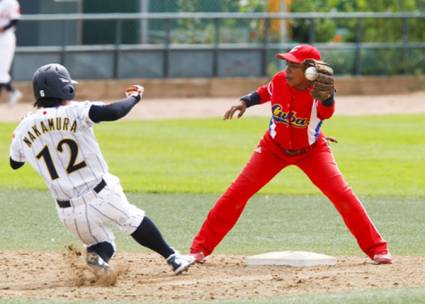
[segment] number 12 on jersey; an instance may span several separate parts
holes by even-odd
[[[70,152],[70,158],[66,170],[68,174],[83,168],[87,166],[84,160],[76,164],[76,160],[79,152],[78,145],[74,140],[70,139],[63,139],[58,143],[57,147],[57,151],[62,152],[64,151],[63,145],[68,145]],[[55,167],[49,150],[47,145],[36,155],[37,159],[43,158],[52,180],[59,178],[59,176]]]

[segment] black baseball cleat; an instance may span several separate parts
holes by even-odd
[[[178,252],[175,252],[175,253],[169,256],[166,260],[167,263],[171,266],[174,273],[178,275],[184,271],[186,271],[189,267],[195,263],[195,259],[193,256],[189,255],[182,255]]]

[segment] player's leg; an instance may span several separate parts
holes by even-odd
[[[210,255],[215,248],[232,228],[240,217],[249,199],[274,177],[280,171],[288,164],[277,157],[269,150],[263,141],[253,154],[238,177],[232,183],[226,191],[218,200],[208,214],[203,224],[194,239],[191,246],[191,252],[196,258],[198,262],[202,262],[203,257]]]
[[[0,42],[0,83],[3,89],[10,82],[11,78],[9,72],[10,66],[13,56],[8,49],[6,49],[4,45]]]
[[[170,256],[176,252],[167,244],[167,243],[164,239],[160,231],[157,227],[151,220],[151,219],[146,216],[144,216],[143,220],[135,231],[131,234],[132,238],[138,242],[139,244],[152,250],[156,252],[162,256],[167,259]]]
[[[176,274],[180,273],[190,267],[194,262],[194,258],[188,255],[183,255],[174,250],[164,239],[161,233],[153,221],[146,216],[144,211],[129,203],[116,177],[109,176],[105,178],[107,186],[98,195],[98,199],[89,205],[92,210],[104,223],[112,223],[116,225],[124,232],[132,236],[139,244],[152,250],[163,256]]]
[[[97,243],[87,247],[86,249],[87,251],[86,261],[88,265],[96,270],[100,270],[109,271],[110,267],[108,263],[111,258],[115,252],[115,248],[113,244],[107,241],[103,241],[98,243]]]
[[[139,244],[152,250],[156,252],[165,258],[167,262],[172,268],[174,272],[178,274],[185,270],[195,262],[194,258],[190,256],[181,254],[172,248],[165,240],[162,235],[160,231],[151,219],[146,216],[144,216],[143,220],[135,231],[131,235]]]
[[[61,221],[68,230],[85,245],[87,251],[86,260],[88,265],[96,271],[110,271],[109,261],[115,252],[115,238],[111,230],[104,226],[104,225],[89,208],[89,202],[86,204],[80,205],[76,207],[62,208],[58,208],[58,215]]]
[[[19,101],[22,97],[22,93],[20,91],[13,87],[12,82],[12,80],[4,86],[9,93],[9,98],[8,102],[10,105],[14,105],[19,102]]]
[[[6,33],[1,37],[0,42],[0,83],[9,93],[9,104],[16,104],[22,96],[22,93],[14,88],[12,84],[12,79],[10,75],[10,71],[15,51],[16,45],[16,36],[12,33]]]
[[[388,253],[386,241],[382,238],[377,229],[368,215],[364,207],[358,198],[349,186],[338,168],[332,153],[328,145],[324,139],[320,139],[318,144],[301,162],[297,164],[308,176],[311,180],[332,202],[342,217],[348,228],[356,239],[360,247],[372,260],[376,254],[383,254]]]

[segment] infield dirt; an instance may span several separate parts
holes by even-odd
[[[358,256],[338,256],[337,266],[328,266],[301,268],[296,268],[281,266],[245,266],[244,256],[214,255],[203,265],[196,265],[183,274],[176,277],[160,256],[152,254],[118,253],[111,264],[118,270],[117,280],[101,282],[94,277],[92,273],[84,269],[84,257],[74,251],[64,250],[64,253],[40,252],[0,252],[0,298],[16,298],[83,300],[142,301],[153,300],[170,301],[174,300],[187,301],[198,300],[263,298],[304,293],[331,293],[379,288],[392,288],[425,286],[425,268],[417,266],[425,264],[425,257],[396,256],[394,265],[375,265],[365,257]]]
[[[222,117],[224,113],[229,107],[238,103],[238,97],[233,98],[204,98],[152,99],[142,100],[129,114],[125,119],[168,119],[193,118]],[[338,96],[336,104],[336,115],[373,115],[425,113],[425,91],[407,94],[389,95]],[[3,102],[0,105],[0,121],[19,121],[27,113],[34,110],[30,102],[24,102],[12,107]],[[265,104],[249,108],[246,112],[245,116],[266,116],[270,115],[270,104]]]

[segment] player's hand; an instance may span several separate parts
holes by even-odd
[[[126,97],[128,97],[132,96],[136,97],[137,101],[138,101],[142,98],[144,90],[144,87],[140,85],[133,85],[129,87],[128,87],[125,92]]]
[[[242,117],[245,112],[247,107],[245,102],[242,100],[241,99],[239,105],[233,106],[228,110],[225,112],[224,116],[224,120],[227,120],[232,119],[235,113],[238,112],[237,117],[238,118]]]

